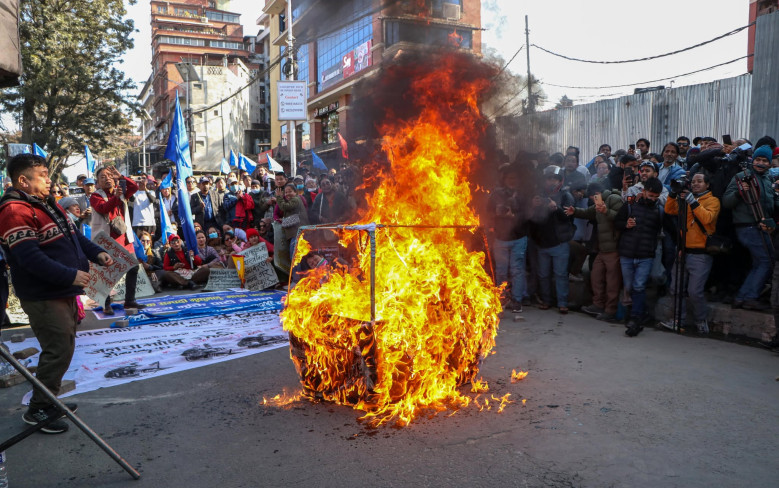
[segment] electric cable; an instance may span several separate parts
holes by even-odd
[[[748,25],[738,28],[714,38],[689,47],[666,53],[658,55],[640,58],[616,61],[588,60],[572,57],[557,53],[542,47],[532,43],[531,46],[536,48],[551,55],[572,61],[595,64],[621,64],[645,61],[661,58],[677,54],[698,48],[729,36],[734,35],[756,24],[755,20]]]

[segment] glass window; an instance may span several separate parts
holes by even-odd
[[[212,47],[230,49],[237,49],[235,50],[243,49],[243,45],[241,43],[224,41],[215,41],[213,40],[208,43]]]
[[[188,38],[182,37],[164,36],[160,36],[159,41],[161,43],[197,46],[205,46],[205,40],[201,39]]]
[[[322,140],[324,144],[328,144],[338,142],[339,122],[339,117],[337,111],[335,111],[328,114],[322,118]]]
[[[228,23],[240,23],[240,16],[238,15],[224,12],[220,12],[210,11],[207,10],[205,14],[208,19],[210,20]]]
[[[434,13],[440,13],[443,9],[443,4],[445,3],[456,4],[460,6],[462,11],[463,4],[463,0],[432,0],[432,8]]]
[[[351,15],[348,11],[340,13],[340,18],[354,18],[354,22],[332,33],[317,39],[317,69],[318,77],[317,84],[319,92],[349,76],[349,72],[345,75],[343,71],[344,60],[353,50],[373,39],[373,17],[369,14],[371,10],[371,2],[367,0],[357,0],[345,6],[351,9]],[[353,73],[353,64],[348,69]],[[354,56],[349,57],[353,62]]]
[[[386,43],[388,47],[399,42],[407,42],[420,44],[455,47],[455,48],[472,49],[472,30],[467,28],[459,28],[448,26],[439,26],[416,23],[396,21],[389,21],[385,23],[385,29]]]

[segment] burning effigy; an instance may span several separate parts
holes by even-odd
[[[389,106],[376,128],[380,135],[382,163],[370,169],[372,189],[366,196],[367,204],[358,221],[350,225],[312,227],[300,233],[293,264],[297,264],[319,239],[336,242],[343,255],[332,266],[313,268],[289,291],[282,317],[284,329],[290,333],[291,355],[307,397],[347,405],[365,412],[365,418],[376,426],[390,421],[404,426],[420,414],[464,407],[473,401],[468,392],[486,390],[486,384],[478,379],[480,365],[493,349],[499,321],[501,288],[496,286],[488,270],[487,250],[470,250],[462,234],[476,235],[481,224],[472,204],[474,186],[468,177],[484,157],[479,142],[487,127],[479,108],[479,99],[490,87],[489,75],[472,72],[473,59],[465,55],[453,54],[438,58],[435,70],[425,69],[422,74],[409,72],[409,66],[400,66],[387,76],[409,77],[405,102],[416,107],[413,117],[400,116]]]

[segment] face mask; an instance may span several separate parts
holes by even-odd
[[[217,233],[211,233],[207,235],[210,239],[214,239],[219,237]]]
[[[770,176],[775,178],[778,177],[779,177],[779,167],[771,167],[768,172]]]
[[[259,189],[252,189],[251,192],[253,194],[259,194],[261,190]]]
[[[243,184],[239,184],[238,187],[239,190],[241,191],[245,191],[246,189],[246,188]]]
[[[234,193],[238,191],[238,187],[235,185],[231,185],[229,188],[230,191]]]
[[[302,190],[304,189],[304,185],[300,184],[299,184],[295,186],[297,190]]]

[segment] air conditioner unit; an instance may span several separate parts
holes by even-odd
[[[461,5],[457,4],[443,2],[442,15],[444,19],[455,21],[459,21],[461,18]]]

